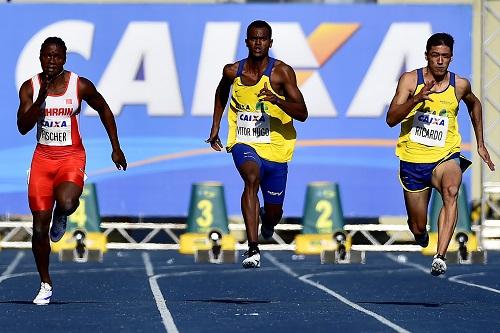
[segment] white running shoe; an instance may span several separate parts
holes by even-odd
[[[436,254],[433,259],[431,269],[431,275],[436,276],[438,276],[446,273],[447,267],[445,262],[446,258],[442,255]]]
[[[41,282],[40,290],[39,291],[37,295],[33,301],[34,304],[39,305],[46,305],[50,303],[50,301],[52,294],[52,287],[47,283]]]
[[[246,251],[244,255],[246,256],[242,263],[243,268],[247,269],[250,268],[259,268],[260,266],[260,253],[258,249],[253,251],[253,249],[251,250]]]
[[[50,238],[52,242],[58,242],[63,236],[66,230],[67,220],[68,217],[65,215],[56,216],[55,212],[52,221],[52,225],[50,229]]]

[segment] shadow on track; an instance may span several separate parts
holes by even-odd
[[[440,307],[444,305],[464,305],[465,303],[450,302],[436,303],[413,302],[395,301],[365,301],[363,302],[355,302],[358,304],[370,304],[389,305],[393,305],[414,306],[433,307],[437,308]]]
[[[190,300],[186,300],[186,302],[194,302],[215,303],[236,304],[260,304],[277,303],[279,302],[274,301],[260,300],[240,299],[201,299],[195,300],[197,299],[194,299]]]

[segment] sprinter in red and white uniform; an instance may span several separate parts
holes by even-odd
[[[20,103],[17,115],[17,124],[19,132],[24,135],[37,125],[37,143],[30,169],[28,192],[29,205],[33,216],[33,227],[32,248],[41,281],[41,288],[33,303],[38,304],[48,304],[52,295],[52,282],[48,271],[50,250],[49,233],[50,226],[50,239],[55,242],[61,239],[66,229],[67,217],[77,209],[84,182],[86,156],[79,130],[79,117],[82,99],[97,111],[110,139],[112,150],[111,157],[117,168],[126,170],[127,164],[119,143],[114,117],[107,103],[91,81],[64,69],[67,49],[63,40],[57,37],[49,37],[42,43],[39,60],[43,71],[22,84],[19,93]]]

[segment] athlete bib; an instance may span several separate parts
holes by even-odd
[[[263,112],[238,112],[237,117],[237,125],[236,130],[237,138],[237,142],[248,143],[271,143],[270,134],[270,119],[268,114]]]
[[[71,117],[63,116],[46,116],[39,121],[38,143],[50,146],[68,146],[72,145],[71,128]]]
[[[422,144],[434,147],[443,147],[445,146],[448,129],[449,120],[447,116],[440,116],[422,112],[417,110],[414,116],[412,128],[411,129],[410,140]]]

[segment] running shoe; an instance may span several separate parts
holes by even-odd
[[[446,273],[447,267],[445,262],[446,258],[442,255],[438,254],[436,254],[433,259],[431,269],[431,275],[436,276],[438,276]]]
[[[37,295],[33,301],[34,304],[39,305],[46,305],[50,303],[50,301],[52,294],[52,287],[47,283],[41,282],[40,290],[39,291]]]
[[[427,231],[425,231],[425,233],[421,235],[415,235],[414,237],[417,244],[424,248],[428,246],[429,242],[429,235]]]
[[[52,225],[50,229],[50,238],[52,242],[58,242],[63,236],[66,230],[67,220],[68,217],[65,215],[56,215],[54,212],[52,223]]]
[[[250,249],[244,253],[245,258],[242,263],[243,268],[247,269],[252,268],[259,268],[260,266],[260,252],[258,248],[256,249]]]
[[[264,239],[269,239],[273,236],[274,232],[274,226],[272,225],[268,225],[264,223],[264,218],[265,212],[263,207],[261,207],[259,211],[259,215],[261,223],[261,234]]]

